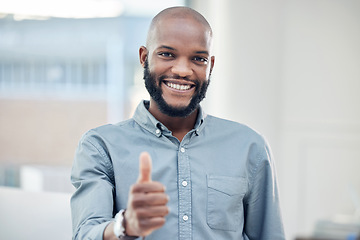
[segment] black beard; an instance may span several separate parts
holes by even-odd
[[[210,75],[208,80],[203,82],[202,86],[199,80],[191,81],[196,84],[195,89],[195,94],[192,98],[188,106],[184,107],[173,107],[167,104],[162,95],[161,84],[166,77],[167,76],[160,76],[158,79],[158,84],[156,83],[156,79],[150,72],[148,65],[148,60],[146,59],[144,66],[144,74],[145,86],[151,97],[157,104],[161,112],[171,117],[187,117],[197,109],[198,109],[200,102],[205,98],[208,86],[210,82]],[[187,78],[182,78],[178,76],[177,79],[185,79]]]

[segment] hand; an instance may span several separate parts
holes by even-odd
[[[128,204],[125,214],[126,226],[126,234],[132,236],[146,236],[150,234],[155,230],[161,227],[165,224],[165,216],[170,212],[166,205],[168,201],[168,197],[165,193],[165,186],[159,182],[151,181],[151,172],[152,166],[150,154],[144,152],[140,154],[139,165],[139,176],[137,182],[130,188]]]

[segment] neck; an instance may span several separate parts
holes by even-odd
[[[172,132],[173,136],[177,137],[180,142],[186,134],[191,130],[194,128],[196,121],[198,113],[198,109],[196,110],[188,116],[184,117],[172,117],[165,114],[160,111],[157,105],[154,101],[150,100],[149,112],[159,121],[163,124]]]

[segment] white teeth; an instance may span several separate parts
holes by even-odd
[[[167,85],[168,86],[175,89],[180,90],[186,90],[190,89],[191,86],[189,85],[184,85],[176,84],[168,82]]]

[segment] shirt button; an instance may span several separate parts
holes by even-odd
[[[158,134],[160,133],[160,130],[158,129],[157,128],[155,132],[157,133],[155,134]]]
[[[188,185],[187,181],[183,180],[185,181],[182,181],[182,186],[186,187]]]
[[[184,215],[183,218],[184,221],[186,221],[190,218],[186,215]]]
[[[185,152],[185,148],[181,147],[180,151],[183,153]]]

